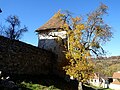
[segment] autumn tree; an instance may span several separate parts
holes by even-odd
[[[20,23],[21,25],[19,18],[15,15],[11,16],[13,15],[11,15],[7,17],[6,22],[7,22],[9,26],[2,29],[4,29],[4,33],[3,31],[4,35],[5,36],[13,40],[19,40],[23,34],[23,33],[28,31],[26,26],[25,25],[22,29],[21,27]]]
[[[80,87],[79,90],[82,90],[82,83],[86,82],[93,74],[94,69],[93,64],[91,59],[93,56],[97,56],[97,57],[104,54],[105,53],[103,47],[102,49],[102,44],[103,44],[108,41],[109,41],[112,35],[111,30],[111,28],[104,22],[103,18],[104,14],[107,14],[107,12],[106,12],[108,8],[106,5],[102,4],[96,10],[92,12],[87,15],[87,19],[84,19],[83,21],[82,17],[72,17],[69,13],[65,14],[60,13],[59,16],[60,19],[65,21],[65,23],[62,27],[66,31],[68,46],[67,44],[68,48],[66,50],[66,58],[69,63],[67,66],[63,67],[66,72],[67,75],[71,76],[76,79],[81,83],[79,83]],[[84,21],[85,20],[87,21]]]

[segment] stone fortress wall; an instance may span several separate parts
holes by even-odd
[[[55,53],[54,55],[53,53],[46,50],[42,49],[39,48],[25,43],[17,40],[11,40],[2,36],[0,36],[0,70],[5,73],[14,74],[28,74],[33,75],[46,74],[46,75],[50,73],[53,73],[53,69],[56,62],[54,61],[56,61],[55,57]]]

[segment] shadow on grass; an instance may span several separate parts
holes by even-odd
[[[58,89],[61,90],[78,90],[78,82],[76,80],[72,80],[68,82],[63,78],[61,78],[55,75],[41,75],[35,76],[37,75],[14,75],[10,76],[12,81],[13,81],[18,84],[20,84],[17,86],[20,86],[16,89],[17,88],[13,89],[15,88],[9,89],[3,89],[3,87],[0,87],[0,90],[19,90],[20,87],[20,90],[31,90],[33,89],[29,89],[24,86],[20,85],[22,81],[23,82],[29,83],[42,85],[48,87],[53,86]],[[95,89],[94,88],[83,85],[83,90],[97,90]],[[103,90],[101,89],[96,89],[99,90]],[[49,90],[53,90],[55,89],[51,89]]]
[[[1,86],[0,85],[0,90],[32,90],[24,87],[22,87],[10,88],[5,87]]]
[[[30,75],[15,75],[11,76],[13,81],[17,83],[19,83],[23,82],[23,81],[27,83],[38,84],[49,87],[50,86],[54,86],[54,87],[59,89],[62,90],[79,90],[77,89],[78,87],[78,82],[76,80],[72,80],[68,82],[63,78],[59,77],[55,75],[40,75],[36,76]],[[21,89],[24,90],[29,90],[31,89],[23,88]]]
[[[93,88],[92,87],[88,87],[84,85],[83,86],[83,90],[97,90]]]

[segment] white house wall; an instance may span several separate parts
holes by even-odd
[[[60,53],[58,52],[62,50],[59,49],[62,48],[58,46],[60,46],[60,43],[56,42],[58,41],[54,39],[57,39],[59,37],[64,40],[66,39],[66,31],[63,31],[59,32],[48,32],[50,33],[46,32],[45,32],[38,34],[39,40],[38,47],[43,48],[47,50],[51,50],[56,53]]]
[[[94,86],[100,87],[107,88],[107,84],[105,84],[105,80],[103,78],[101,83],[99,79],[99,77],[98,79],[94,79],[90,80],[90,84],[92,84]]]
[[[63,67],[60,65],[62,65],[66,62],[65,57],[64,50],[66,49],[64,47],[59,44],[61,43],[58,43],[56,39],[59,37],[63,39],[63,41],[67,42],[66,41],[66,31],[63,31],[59,32],[49,32],[51,33],[45,32],[47,33],[43,32],[38,34],[39,40],[38,47],[48,50],[54,52],[57,56],[58,67],[57,65],[56,68],[59,67]],[[55,71],[56,73],[60,73],[60,71],[56,69]]]
[[[64,42],[66,39],[66,31],[56,32],[58,31],[54,32],[48,32],[50,33],[46,32],[43,32],[38,34],[39,40],[38,47],[51,51],[58,55],[58,62],[63,62],[63,59],[65,62],[64,58],[65,60],[65,55],[63,54],[65,49],[64,47],[61,47],[60,43],[56,42],[58,41],[54,39],[57,39],[59,37],[63,39]]]
[[[55,39],[59,37],[63,39],[67,38],[66,37],[66,31],[62,31],[60,32],[55,32],[43,33],[39,34],[39,38],[40,40],[45,39]]]
[[[120,85],[110,83],[112,84],[109,85],[109,89],[110,88],[114,90],[120,90]]]

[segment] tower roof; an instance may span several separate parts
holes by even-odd
[[[58,11],[52,18],[51,17],[49,21],[46,22],[48,23],[46,23],[42,26],[37,29],[36,32],[42,31],[45,30],[49,30],[60,29],[63,24],[64,24],[64,20],[60,19],[59,16],[60,12]]]

